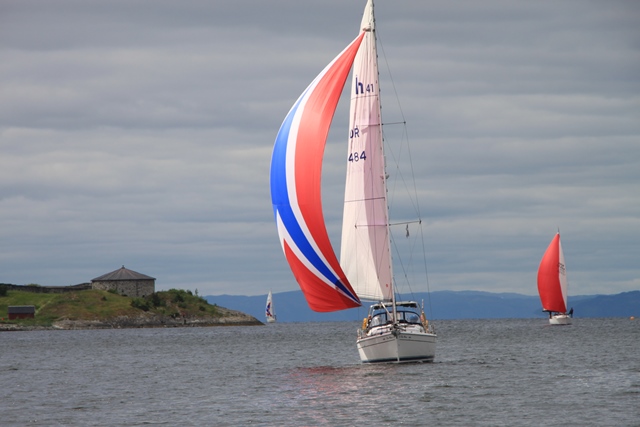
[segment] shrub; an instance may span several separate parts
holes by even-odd
[[[155,292],[148,296],[148,299],[153,306],[154,307],[166,306],[166,304],[165,300],[161,298],[158,294],[159,293],[155,293]]]
[[[140,309],[144,311],[149,311],[150,307],[150,306],[149,302],[141,298],[133,298],[131,302],[131,306],[135,308]]]
[[[8,290],[6,286],[2,285],[0,285],[0,297],[8,296],[7,295]]]

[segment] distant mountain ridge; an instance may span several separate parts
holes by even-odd
[[[431,304],[426,293],[420,293],[404,298],[420,301],[424,300],[427,317],[434,320],[443,319],[523,318],[543,318],[548,316],[542,311],[539,297],[512,293],[494,293],[479,291],[439,291],[431,293]],[[574,308],[574,317],[621,317],[640,316],[640,291],[631,291],[613,295],[594,295],[570,296],[569,305]],[[363,307],[333,313],[318,313],[310,310],[300,290],[273,294],[275,311],[279,322],[346,321],[360,321],[367,313],[368,305],[364,303]],[[246,313],[262,321],[266,318],[264,313],[267,294],[263,296],[238,296],[230,295],[206,296],[205,298],[209,303]]]

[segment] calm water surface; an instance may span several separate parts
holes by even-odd
[[[10,332],[0,332],[0,426],[214,426],[362,426],[367,425],[442,426],[640,426],[640,320],[618,319],[574,319],[574,326],[549,327],[544,319],[435,321],[439,337],[436,360],[433,364],[361,365],[355,347],[356,323],[296,323],[246,327]]]

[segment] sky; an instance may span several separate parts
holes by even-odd
[[[282,253],[273,218],[269,185],[269,168],[274,138],[289,108],[314,77],[357,35],[365,0],[179,1],[3,0],[0,9],[0,283],[64,286],[86,282],[123,266],[156,278],[156,289],[185,288],[203,295],[257,295],[298,289]],[[535,295],[537,268],[544,251],[559,228],[562,238],[570,295],[611,294],[640,289],[640,1],[486,1],[378,0],[376,4],[377,32],[382,45],[381,62],[389,65],[391,80],[381,75],[383,115],[398,97],[410,140],[423,220],[430,290],[508,292]],[[343,174],[338,164],[323,169],[324,210],[331,239],[339,239]],[[341,103],[327,144],[326,163],[346,152],[346,109]]]

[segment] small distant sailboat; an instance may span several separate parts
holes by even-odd
[[[387,187],[383,141],[373,0],[368,0],[360,26],[359,35],[322,71],[297,100],[284,120],[276,138],[271,163],[271,192],[274,214],[281,245],[290,267],[311,309],[320,312],[337,311],[361,306],[360,298],[374,302],[355,340],[361,362],[430,362],[434,360],[437,336],[425,318],[423,307],[412,301],[396,301],[390,246],[391,236],[388,212]],[[350,70],[353,65],[351,92],[348,151],[344,159],[347,171],[344,202],[340,262],[333,250],[324,221],[321,197],[322,158],[331,122]],[[421,224],[419,216],[415,222]]]
[[[552,240],[541,260],[538,271],[537,282],[538,290],[542,305],[544,311],[549,313],[549,323],[552,325],[568,325],[572,323],[573,309],[567,311],[567,284],[565,262],[560,239],[559,231]]]
[[[274,309],[272,293],[273,292],[269,291],[267,298],[265,310],[265,314],[267,323],[275,323],[277,319],[276,318],[275,309]]]

